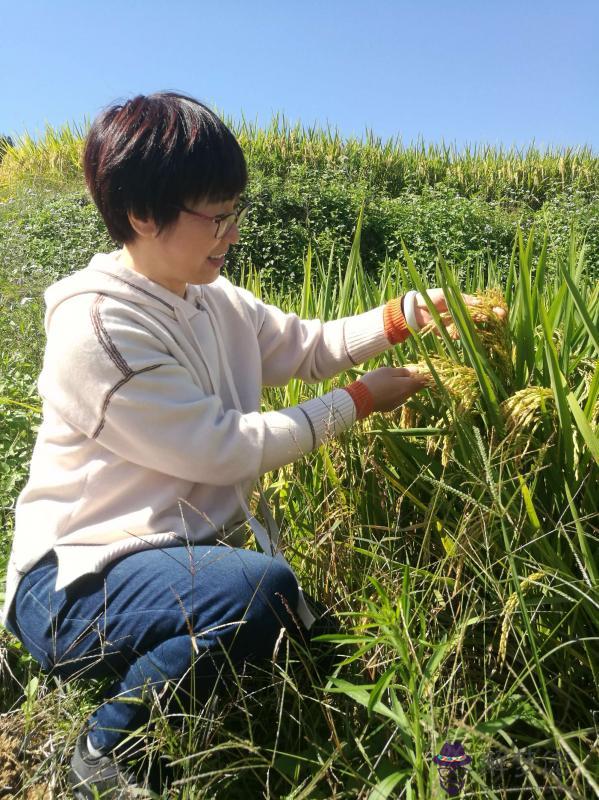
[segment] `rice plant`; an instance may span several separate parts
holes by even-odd
[[[323,667],[314,654],[299,651],[283,640],[277,662],[248,670],[199,708],[154,697],[147,757],[169,761],[170,780],[161,797],[178,798],[436,798],[443,796],[434,759],[445,742],[460,741],[472,758],[465,796],[594,797],[598,791],[597,555],[598,507],[599,287],[586,277],[583,246],[574,240],[556,278],[546,280],[546,248],[520,236],[509,265],[493,264],[457,285],[457,268],[438,259],[437,279],[446,292],[457,340],[449,327],[439,338],[428,328],[375,359],[329,381],[309,386],[298,381],[263,392],[263,409],[286,407],[344,384],[376,366],[416,363],[430,372],[430,386],[391,414],[372,416],[301,460],[265,476],[265,488],[282,529],[286,552],[308,591],[324,600],[342,620],[343,634],[321,638],[321,646],[337,652],[337,662]],[[64,797],[65,756],[81,723],[96,701],[101,685],[64,684],[47,678],[14,640],[3,632],[0,642],[3,753],[22,762],[19,792]],[[0,556],[5,563],[13,505],[32,443],[23,432],[40,421],[36,387],[43,306],[41,288],[11,287],[11,276],[0,274],[3,283],[0,349],[5,404],[0,431],[0,447],[16,483],[2,488],[6,532]],[[362,269],[360,217],[349,260],[342,267],[332,253],[326,264],[309,248],[304,264],[303,285],[291,294],[265,282],[250,264],[238,282],[267,301],[305,318],[335,319],[371,309],[411,288],[427,291],[409,251],[374,277]],[[479,293],[482,305],[471,314],[461,300],[460,292]],[[510,311],[504,325],[489,310],[500,302]]]
[[[462,739],[483,765],[492,749],[502,748],[505,763],[524,748],[554,748],[564,782],[549,773],[522,772],[525,784],[544,796],[564,785],[598,789],[589,762],[597,766],[595,715],[597,676],[597,556],[599,457],[597,433],[599,287],[584,279],[584,249],[573,240],[568,261],[560,264],[560,280],[544,282],[544,254],[533,264],[533,241],[519,239],[504,285],[480,286],[482,306],[476,313],[464,306],[460,294],[452,269],[440,258],[437,271],[460,340],[451,339],[451,326],[440,339],[426,329],[381,359],[388,364],[416,363],[430,371],[430,391],[414,396],[396,414],[367,419],[361,432],[315,454],[308,465],[297,464],[272,486],[293,524],[292,546],[317,590],[334,570],[339,582],[332,594],[354,624],[353,632],[333,640],[357,648],[345,665],[362,661],[362,680],[331,677],[329,690],[343,693],[368,709],[374,729],[385,728],[389,736],[387,755],[395,770],[371,773],[373,798],[403,784],[406,796],[429,797],[437,784],[430,758],[445,740]],[[380,276],[379,290],[361,270],[357,246],[333,296],[341,315],[369,307],[413,287],[426,291],[410,255]],[[346,537],[346,556],[339,572],[329,554],[320,556],[312,544],[326,542],[326,523],[318,540],[319,508],[344,510],[338,523]],[[309,259],[301,298],[302,312],[325,319],[330,303],[324,274],[313,285]],[[270,396],[273,407],[299,400],[298,386]],[[505,325],[488,311],[499,302],[510,310]],[[493,776],[472,772],[481,792],[493,784]],[[327,382],[313,388],[315,394],[331,387]],[[428,687],[424,697],[415,692],[418,685]]]

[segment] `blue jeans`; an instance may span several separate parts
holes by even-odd
[[[150,717],[146,692],[149,685],[160,691],[167,681],[184,681],[193,672],[201,692],[208,696],[221,670],[229,661],[236,665],[270,656],[283,626],[296,639],[306,635],[302,625],[298,630],[288,609],[297,608],[298,586],[292,571],[285,565],[256,551],[219,546],[177,546],[139,551],[108,564],[100,573],[86,574],[62,590],[55,592],[57,565],[55,551],[51,551],[22,578],[6,626],[19,639],[43,668],[65,679],[79,676],[116,678],[103,703],[88,719],[91,744],[98,749],[108,750]]]

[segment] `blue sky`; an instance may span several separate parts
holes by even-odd
[[[41,135],[46,124],[82,123],[116,100],[160,90],[177,90],[188,93],[235,120],[244,117],[265,126],[277,111],[291,122],[337,128],[342,136],[363,136],[368,128],[383,139],[399,137],[407,144],[420,138],[427,142],[528,146],[591,146],[599,152],[599,2],[595,0],[413,0],[318,0],[210,0],[19,0],[0,3],[3,34],[0,49],[0,133]]]

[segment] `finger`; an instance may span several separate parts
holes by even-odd
[[[401,386],[398,391],[403,398],[406,398],[429,387],[428,382],[422,381],[418,381],[414,379],[406,379],[404,378]]]
[[[429,374],[428,372],[420,371],[414,366],[409,367],[403,367],[397,368],[397,377],[404,378],[411,378],[415,380],[420,383],[422,381],[427,379]]]
[[[456,340],[459,339],[459,333],[453,319],[443,321],[447,332],[452,340]],[[439,331],[435,328],[435,334],[440,335]]]
[[[438,312],[443,312],[448,310],[443,289],[436,288],[427,290],[427,295],[429,300]],[[422,293],[418,293],[416,297],[416,302],[419,308],[430,313],[426,304],[426,302]]]
[[[396,369],[396,376],[404,378],[407,377],[412,377],[418,374],[418,371],[416,367],[410,367],[404,366]]]
[[[446,331],[449,335],[452,340],[455,340],[459,338],[459,335],[455,327],[451,327],[451,323],[446,324]],[[440,338],[441,334],[439,330],[435,328],[434,332],[436,336]]]

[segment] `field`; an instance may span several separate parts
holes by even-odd
[[[599,795],[598,607],[599,457],[599,255],[597,160],[589,153],[452,153],[451,149],[346,143],[329,134],[288,130],[277,121],[270,131],[238,130],[250,163],[255,217],[225,275],[269,302],[306,318],[332,319],[359,313],[413,288],[444,287],[459,340],[424,332],[329,382],[264,390],[263,410],[285,407],[341,386],[376,366],[418,363],[431,372],[430,387],[390,414],[374,414],[304,459],[264,477],[264,486],[284,533],[285,551],[309,593],[324,601],[341,620],[342,631],[309,653],[284,641],[276,663],[249,668],[200,708],[176,707],[155,696],[148,736],[150,759],[170,762],[171,783],[163,798],[361,798],[444,798],[434,758],[445,742],[460,741],[471,758],[463,797],[595,797]],[[9,147],[0,166],[0,497],[0,574],[5,568],[12,535],[14,502],[25,482],[41,406],[36,384],[43,354],[43,289],[61,276],[84,266],[95,251],[114,248],[84,190],[79,169],[80,131],[48,132],[45,141]],[[0,796],[65,798],[68,761],[78,729],[101,695],[101,682],[63,683],[44,674],[15,638],[2,629],[0,636]],[[474,318],[461,302],[460,291],[503,302],[510,313],[505,325],[482,309]]]

